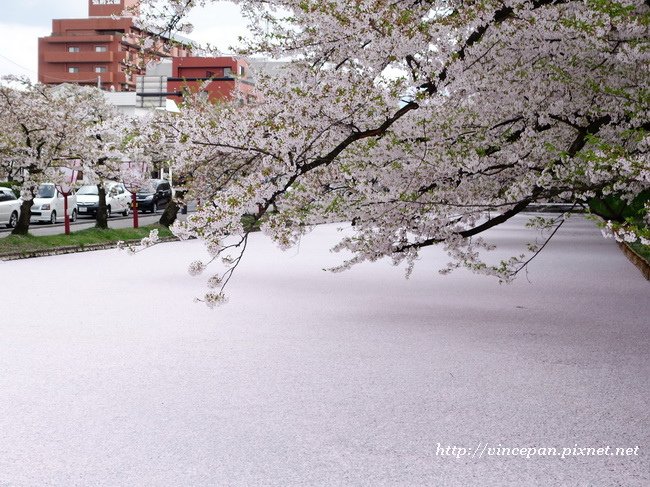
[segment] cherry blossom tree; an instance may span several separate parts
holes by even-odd
[[[22,200],[20,220],[14,230],[15,234],[27,234],[29,227],[31,207],[39,185],[45,182],[58,183],[62,176],[61,167],[73,166],[83,171],[86,182],[98,184],[100,199],[97,227],[107,228],[106,216],[105,182],[109,180],[121,180],[130,171],[124,161],[136,161],[150,167],[150,157],[145,152],[146,142],[140,134],[142,123],[124,116],[112,105],[108,103],[100,90],[72,85],[48,86],[10,78],[14,85],[18,82],[20,86],[0,85],[0,165],[7,178],[20,184]]]
[[[83,136],[83,149],[78,152],[78,156],[83,165],[86,183],[93,183],[97,185],[99,198],[96,227],[104,229],[108,228],[109,209],[106,203],[106,195],[107,181],[128,181],[130,187],[138,186],[138,182],[149,174],[151,167],[151,157],[147,150],[147,143],[142,134],[142,127],[147,125],[146,120],[131,118],[118,111],[114,106],[109,104],[101,93],[97,92],[100,97],[90,108],[92,122],[86,126]]]
[[[152,111],[144,123],[139,123],[139,139],[146,155],[151,162],[152,166],[164,167],[168,168],[174,166],[173,161],[178,157],[177,142],[178,132],[175,127],[177,120],[176,113],[163,110]],[[174,223],[185,193],[184,186],[189,176],[187,164],[174,164],[181,172],[176,173],[174,179],[174,193],[171,200],[166,207],[159,221],[161,225],[169,227]]]
[[[263,102],[249,110],[230,105],[212,113],[188,110],[178,126],[178,166],[192,167],[194,191],[202,195],[204,204],[185,224],[175,226],[179,235],[203,237],[214,259],[225,258],[226,270],[210,278],[205,301],[212,305],[224,299],[223,288],[239,262],[249,234],[241,224],[241,214],[252,214],[263,230],[285,248],[293,244],[315,223],[350,221],[354,230],[334,248],[349,255],[336,270],[386,257],[411,269],[421,248],[441,244],[452,258],[446,271],[461,266],[508,281],[518,273],[539,249],[534,247],[498,264],[484,260],[485,251],[493,247],[482,234],[525,210],[532,203],[554,200],[578,205],[611,195],[629,203],[649,188],[649,43],[650,7],[642,0],[518,0],[470,2],[425,0],[387,1],[239,0],[254,34],[243,51],[292,60],[278,76],[258,80]],[[607,226],[615,234],[650,239],[646,227],[622,221]],[[199,1],[166,1],[171,9],[171,25],[178,24],[180,15]],[[551,221],[538,219],[534,222],[543,227],[562,225],[562,218]],[[164,19],[151,12],[148,21],[161,28]],[[204,263],[194,264],[191,272],[203,269]]]
[[[89,118],[88,108],[94,104],[92,90],[70,86],[52,87],[41,85],[33,85],[26,80],[8,77],[4,80],[12,83],[0,85],[0,163],[7,178],[20,184],[22,201],[20,218],[12,233],[17,234],[24,234],[28,233],[32,204],[40,184],[47,182],[59,183],[64,174],[59,169],[75,163],[76,154],[83,152],[83,129]]]

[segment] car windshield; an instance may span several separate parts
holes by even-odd
[[[55,195],[55,187],[52,185],[43,185],[39,186],[38,191],[36,197],[39,198],[53,198]]]
[[[149,182],[145,183],[142,188],[137,192],[141,193],[155,193],[157,190],[157,183],[153,182]]]
[[[96,185],[93,185],[89,186],[83,186],[78,190],[76,194],[79,195],[98,195],[98,189]]]

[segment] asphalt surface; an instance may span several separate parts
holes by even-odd
[[[650,283],[591,222],[577,216],[567,222],[522,276],[509,286],[462,270],[443,277],[436,272],[449,260],[443,249],[424,249],[409,280],[387,260],[365,263],[341,274],[321,271],[347,257],[328,250],[351,230],[331,225],[318,227],[285,253],[260,233],[251,235],[246,256],[229,284],[227,305],[213,310],[192,300],[210,290],[206,283],[219,261],[196,279],[186,273],[190,261],[210,258],[199,240],[167,243],[130,256],[116,249],[0,263],[2,313],[0,317],[0,480],[1,486],[454,486],[649,486],[650,477]],[[518,216],[485,236],[499,246],[492,259],[518,254],[536,236]],[[519,449],[532,447],[546,453],[524,457]],[[612,455],[585,455],[585,448],[608,450]],[[567,456],[548,455],[551,448]],[[630,454],[615,456],[617,447]]]
[[[30,233],[37,236],[63,234],[65,230],[64,223],[51,224],[43,223],[31,223],[29,231]],[[111,217],[108,221],[109,228],[127,228],[133,226],[133,215],[126,217]],[[95,226],[95,219],[91,217],[79,217],[76,222],[71,223],[71,231],[77,231]],[[162,214],[162,211],[154,215],[150,213],[139,215],[139,224],[143,226],[158,222]],[[11,229],[3,228],[0,232],[1,237],[11,234]]]
[[[53,225],[48,223],[31,223],[29,231],[32,235],[50,235],[63,234],[65,230],[64,223],[62,222]],[[109,228],[127,228],[133,226],[133,214],[126,217],[120,216],[111,216],[108,221]],[[95,218],[83,215],[78,217],[77,221],[71,224],[71,231],[78,231],[95,226]],[[139,224],[143,226],[153,224],[158,222],[164,210],[160,209],[156,214],[148,213],[139,213]],[[0,229],[0,238],[9,235],[13,229],[7,228],[3,225]],[[194,211],[195,206],[192,202],[189,211]],[[185,218],[179,213],[178,218]]]

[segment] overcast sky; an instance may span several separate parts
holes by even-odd
[[[36,82],[38,61],[37,38],[51,34],[51,20],[66,18],[87,18],[87,0],[20,0],[18,1],[3,2],[3,12],[0,22],[0,75],[12,74],[29,76]],[[208,42],[225,52],[236,42],[237,37],[246,33],[245,24],[239,13],[238,7],[226,2],[219,3],[194,12],[190,18],[196,29],[189,37],[195,41],[204,43]]]

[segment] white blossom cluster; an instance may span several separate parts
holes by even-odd
[[[128,244],[123,241],[118,241],[115,247],[121,250],[126,251],[129,255],[133,255],[157,244],[160,242],[159,233],[157,229],[152,229],[148,236],[141,239],[139,243],[135,245]]]
[[[607,238],[613,238],[618,242],[635,243],[637,241],[644,245],[650,246],[650,238],[638,234],[638,233],[623,225],[616,224],[611,221],[607,221],[601,229],[603,236]]]
[[[198,261],[194,261],[189,265],[188,269],[188,273],[192,276],[197,276],[201,274],[205,269],[206,265],[201,261],[196,260]]]
[[[334,270],[387,257],[411,270],[422,247],[441,244],[453,260],[445,271],[461,266],[509,281],[543,245],[534,245],[494,266],[486,263],[482,256],[493,247],[478,235],[524,210],[530,203],[556,201],[588,206],[591,200],[614,195],[631,204],[650,190],[649,121],[650,8],[642,0],[573,0],[403,1],[238,0],[254,30],[247,51],[291,60],[277,76],[259,78],[260,103],[253,107],[191,103],[166,130],[175,155],[175,171],[191,175],[190,195],[200,199],[199,211],[175,232],[205,240],[214,258],[225,252],[224,238],[248,233],[242,215],[273,238],[282,249],[294,245],[316,223],[350,221],[354,232],[334,248],[353,255]],[[165,16],[154,17],[160,26]]]

